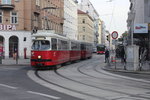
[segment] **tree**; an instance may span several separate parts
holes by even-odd
[[[119,39],[118,37],[118,41],[124,41],[122,40],[128,36],[128,32],[126,30],[120,37]]]

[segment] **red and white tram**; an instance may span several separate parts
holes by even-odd
[[[92,56],[92,44],[90,43],[85,42],[81,42],[80,46],[81,48],[81,59],[85,59],[93,57]]]
[[[92,45],[89,44],[84,42],[80,42],[76,40],[70,40],[69,38],[65,37],[52,33],[40,33],[40,32],[38,33],[33,35],[32,40],[33,42],[31,54],[31,66],[36,68],[47,67],[45,66],[49,67],[72,61],[74,61],[82,59],[91,58],[92,56]],[[81,49],[83,44],[85,46],[85,50]]]
[[[80,59],[81,57],[81,52],[80,54],[81,51],[80,46],[80,42],[74,40],[70,40],[70,61],[75,61]]]

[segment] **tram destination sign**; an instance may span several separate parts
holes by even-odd
[[[12,31],[16,30],[16,26],[14,25],[9,25],[11,24],[8,25],[0,24],[0,31]]]

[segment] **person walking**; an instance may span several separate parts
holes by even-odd
[[[109,63],[109,55],[110,57],[109,51],[107,48],[105,51],[105,63]]]
[[[120,53],[121,61],[123,63],[125,63],[126,62],[125,51],[123,46]]]

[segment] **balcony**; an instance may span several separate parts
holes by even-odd
[[[15,8],[15,5],[13,4],[0,4],[0,9],[7,10],[11,10]]]

